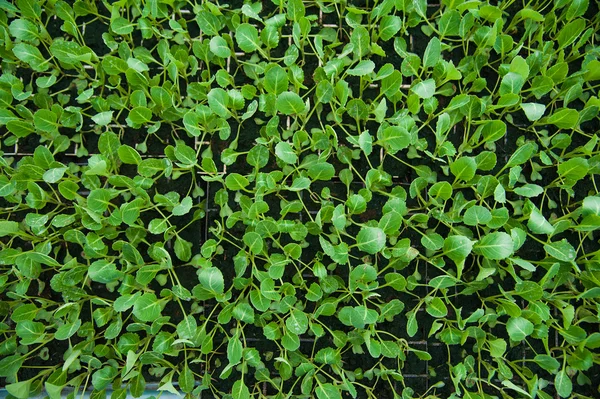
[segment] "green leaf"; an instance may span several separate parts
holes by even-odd
[[[386,235],[384,231],[380,228],[376,227],[362,227],[358,234],[356,238],[358,248],[362,251],[366,252],[370,254],[375,254],[381,251],[385,247],[386,241]]]
[[[335,174],[335,170],[334,166],[326,162],[317,162],[310,165],[308,169],[308,174],[311,179],[315,181],[320,180],[327,181],[332,179]]]
[[[532,208],[527,225],[528,229],[533,233],[538,234],[546,234],[548,235],[554,233],[554,228],[541,213],[537,208]]]
[[[103,213],[108,209],[112,196],[111,192],[107,189],[99,188],[91,191],[87,199],[87,204],[89,209],[97,213]]]
[[[155,86],[150,89],[152,99],[160,111],[161,110],[169,109],[172,105],[171,93],[164,88],[159,86]],[[210,97],[209,102],[210,104]]]
[[[50,110],[45,109],[41,109],[36,111],[34,115],[34,124],[37,129],[43,132],[47,132],[51,133],[56,131],[59,126],[57,122],[58,118],[56,114]]]
[[[20,60],[28,64],[34,71],[41,72],[48,70],[49,66],[49,60],[46,60],[41,53],[38,48],[26,43],[19,43],[12,48],[13,54]]]
[[[573,43],[579,37],[586,27],[586,23],[587,21],[581,18],[578,18],[568,23],[562,28],[557,37],[559,49],[561,49]]]
[[[229,96],[226,91],[220,88],[214,88],[209,92],[207,97],[209,106],[212,111],[219,116],[223,118],[228,117],[230,113],[228,109],[229,101]]]
[[[65,324],[59,327],[56,332],[54,337],[58,340],[65,340],[71,337],[78,331],[81,326],[81,320],[77,320],[74,322]]]
[[[556,391],[560,397],[565,398],[570,397],[572,392],[573,388],[572,382],[569,376],[565,370],[560,370],[556,375],[554,380],[554,384]]]
[[[21,367],[26,357],[22,355],[16,354],[18,355],[11,355],[0,359],[0,377],[11,377],[15,376]]]
[[[237,304],[234,308],[232,312],[233,317],[237,320],[242,321],[246,323],[254,323],[255,318],[254,309],[247,303],[243,302]]]
[[[227,347],[227,358],[230,364],[238,364],[242,357],[242,352],[243,348],[239,338],[238,333],[229,339]]]
[[[143,160],[137,150],[127,145],[121,145],[118,149],[117,153],[118,153],[119,158],[123,163],[128,164],[133,164],[137,165]]]
[[[330,383],[324,383],[326,384],[321,384],[315,389],[316,397],[319,399],[342,399],[342,397],[340,389]]]
[[[232,390],[232,395],[233,399],[250,399],[250,393],[248,388],[245,384],[243,380],[236,380],[233,385]]]
[[[455,236],[450,236],[445,239],[443,248],[445,256],[447,256],[457,264],[464,261],[471,252],[473,247],[473,242],[468,237],[457,235],[453,235]]]
[[[243,239],[244,243],[249,247],[250,251],[254,254],[258,254],[262,251],[263,247],[263,239],[258,233],[254,232],[246,232],[248,233],[244,234]]]
[[[90,265],[88,269],[88,274],[91,280],[94,281],[105,284],[107,284],[115,281],[122,277],[123,273],[117,269],[115,264],[106,260],[97,260]]]
[[[145,293],[136,299],[133,309],[133,314],[139,319],[144,322],[152,322],[161,316],[161,306],[155,294],[151,293]]]
[[[515,94],[519,94],[523,86],[525,81],[522,75],[514,72],[509,72],[503,76],[500,86],[499,93],[502,96],[509,93]]]
[[[195,381],[194,376],[192,371],[189,367],[187,363],[183,366],[183,370],[179,373],[178,382],[181,389],[184,393],[190,393],[194,390]]]
[[[26,380],[6,385],[5,389],[9,394],[18,399],[26,399],[30,397],[29,395],[31,386],[32,380]]]
[[[136,125],[141,125],[150,122],[152,119],[152,111],[146,107],[135,107],[129,112],[128,119]]]
[[[383,230],[386,234],[391,235],[399,231],[402,224],[402,218],[401,214],[395,211],[391,211],[383,215],[378,224],[378,227]],[[344,219],[344,225],[345,223],[345,217]]]
[[[128,35],[133,32],[134,28],[136,25],[135,23],[131,22],[126,19],[122,17],[116,17],[111,20],[110,28],[113,32],[119,35]]]
[[[224,291],[224,278],[222,272],[218,268],[214,267],[210,267],[202,269],[198,272],[198,278],[201,285],[206,289],[216,294],[222,294]]]
[[[298,157],[290,144],[286,142],[279,142],[275,147],[275,153],[277,157],[283,161],[288,164],[294,164],[298,161]]]
[[[506,325],[507,331],[511,340],[516,341],[521,341],[533,333],[534,327],[533,323],[526,319],[522,317],[511,317],[508,321]]]
[[[45,327],[42,323],[29,320],[25,320],[18,323],[15,329],[16,335],[21,338],[21,344],[25,345],[29,345],[34,343],[38,343],[45,335]]]
[[[355,67],[347,70],[347,73],[352,76],[364,76],[369,74],[373,72],[375,68],[375,64],[373,61],[369,60],[363,60],[358,63]]]
[[[113,380],[117,375],[118,373],[116,369],[110,366],[106,366],[94,372],[92,376],[92,384],[94,388],[98,391],[102,391],[111,384]]]
[[[525,114],[529,121],[536,121],[540,119],[544,114],[546,109],[545,105],[537,103],[522,103],[520,105]]]
[[[450,169],[456,180],[463,180],[467,182],[474,178],[477,168],[477,164],[474,158],[470,157],[462,157],[457,160],[451,164]]]
[[[305,313],[301,311],[293,309],[290,313],[286,320],[286,326],[288,330],[297,335],[304,334],[308,329],[308,319]]]
[[[391,154],[396,154],[397,152],[407,148],[411,142],[411,138],[410,134],[404,127],[398,126],[390,126],[385,128],[378,139],[377,144],[381,145]]]
[[[33,41],[37,38],[39,34],[38,30],[38,26],[32,22],[26,19],[15,19],[10,23],[9,27],[9,31],[12,36],[23,41]]]
[[[301,97],[297,94],[293,92],[284,92],[279,94],[276,101],[276,107],[277,111],[285,115],[299,114],[304,112],[305,108],[305,105]]]
[[[584,199],[581,207],[583,216],[593,215],[600,216],[600,196],[589,196]]]
[[[578,158],[572,158],[565,162],[560,163],[558,166],[558,173],[561,178],[567,180],[567,184],[572,184],[581,179],[587,175],[589,168],[587,159],[576,157]]]
[[[289,331],[286,331],[281,340],[281,343],[285,349],[291,352],[297,351],[300,346],[300,341],[299,337],[295,334]]]
[[[254,26],[247,23],[241,23],[237,28],[235,32],[235,37],[240,49],[245,52],[251,52],[255,51],[259,49],[261,45],[257,30]]]
[[[284,92],[287,92],[289,83],[288,75],[283,67],[276,64],[272,64],[272,66],[266,71],[265,76],[263,83],[265,89],[268,93],[272,93],[278,95]]]
[[[547,123],[552,124],[562,129],[572,129],[576,127],[578,123],[579,119],[579,114],[577,110],[566,108],[562,108],[555,111],[552,115],[547,118]]]
[[[18,223],[14,221],[0,220],[0,237],[4,237],[8,235],[12,235],[18,233],[19,229],[19,223]]]
[[[249,182],[247,178],[237,173],[231,173],[226,176],[225,182],[226,186],[229,190],[236,191],[245,189],[249,184]]]
[[[436,297],[426,302],[426,310],[432,317],[439,318],[447,317],[448,311],[447,307],[441,298]]]
[[[504,354],[506,352],[507,346],[507,342],[503,339],[498,338],[500,339],[488,340],[488,344],[490,347],[490,353],[492,357],[497,358],[501,358]]]
[[[182,199],[180,203],[174,207],[173,206],[172,214],[175,216],[181,216],[186,214],[190,211],[193,206],[193,201],[191,197],[187,196],[186,197]]]
[[[221,58],[226,58],[231,56],[231,51],[226,40],[219,36],[215,36],[211,38],[209,45],[210,51],[217,56]]]
[[[553,257],[559,261],[570,262],[574,261],[577,255],[577,251],[575,249],[567,240],[563,238],[562,240],[554,242],[549,243],[544,245],[544,249],[549,256]]]
[[[423,65],[425,68],[430,67],[434,67],[438,62],[440,58],[441,54],[441,42],[437,37],[433,37],[429,42],[427,47],[425,50],[423,58]]]
[[[504,137],[506,133],[507,129],[506,125],[503,121],[495,120],[493,121],[487,121],[483,124],[476,130],[480,131],[483,137],[486,142],[494,142]]]
[[[495,232],[486,235],[476,244],[475,249],[476,252],[482,255],[487,259],[496,260],[504,259],[510,257],[514,251],[514,245],[511,236],[503,232]]]
[[[367,29],[361,25],[357,25],[352,31],[350,41],[353,46],[353,51],[356,56],[360,58],[366,55],[370,52],[370,35]]]
[[[323,80],[317,84],[316,89],[316,98],[317,102],[322,103],[328,103],[332,100],[334,92],[333,86],[330,81]]]
[[[419,82],[410,89],[419,97],[423,99],[427,99],[433,97],[436,91],[436,87],[434,79],[427,79],[427,80]]]
[[[530,184],[528,183],[520,187],[514,188],[514,192],[519,195],[530,198],[536,197],[542,194],[544,191],[543,187],[540,186],[535,184]]]
[[[212,36],[217,35],[224,25],[222,21],[215,15],[214,15],[209,11],[201,9],[200,11],[196,13],[196,21],[199,26],[201,30],[204,34]]]
[[[379,38],[384,41],[390,40],[392,38],[400,31],[402,25],[402,21],[399,16],[391,15],[385,15],[380,19],[379,24]]]
[[[492,215],[490,211],[485,207],[478,205],[474,205],[466,210],[463,219],[464,223],[469,226],[484,225],[492,220]]]
[[[559,369],[560,365],[560,363],[554,357],[547,355],[540,354],[535,356],[534,360],[539,366],[548,371],[552,373],[554,373]]]
[[[531,159],[536,150],[536,144],[529,142],[517,148],[510,158],[504,168],[509,168],[515,166],[523,164]]]

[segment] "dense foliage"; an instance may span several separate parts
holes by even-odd
[[[599,136],[600,20],[597,2],[585,0],[483,1],[444,0],[434,6],[423,0],[274,0],[263,2],[180,0],[0,0],[0,204],[0,386],[19,399],[42,393],[54,399],[92,389],[92,398],[140,396],[152,381],[159,390],[205,398],[511,398],[598,398],[600,378],[600,197],[595,178],[600,172]]]

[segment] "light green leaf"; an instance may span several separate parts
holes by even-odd
[[[466,210],[463,219],[464,223],[469,226],[484,225],[492,220],[492,215],[490,211],[486,207],[478,205],[474,205]]]
[[[305,112],[305,104],[302,99],[299,95],[293,92],[283,92],[277,97],[276,104],[276,109],[281,113],[285,115],[299,114]]]
[[[133,164],[137,165],[143,160],[137,150],[127,145],[121,145],[118,149],[117,153],[121,161],[126,164]]]
[[[375,254],[382,250],[385,246],[386,242],[386,235],[384,231],[380,228],[376,227],[362,227],[358,234],[356,238],[358,248],[362,251],[366,252],[370,254]]]
[[[110,27],[113,32],[119,35],[128,35],[133,32],[134,28],[136,25],[135,23],[131,22],[124,18],[119,16],[112,19]]]
[[[0,223],[0,237],[4,237],[8,235],[12,235],[17,233],[19,230],[19,223],[14,221],[1,220]]]
[[[577,255],[577,251],[575,249],[567,240],[563,238],[562,240],[545,244],[544,247],[545,250],[548,255],[557,259],[558,260],[566,262],[570,262],[574,261]]]
[[[475,251],[488,259],[495,260],[505,259],[512,255],[514,251],[514,245],[511,236],[503,232],[494,232],[483,237],[475,247]]]
[[[502,96],[509,93],[515,94],[519,94],[523,86],[525,81],[522,75],[514,72],[509,72],[503,76],[500,86],[499,93]]]
[[[248,179],[242,175],[237,173],[231,173],[226,176],[225,182],[226,186],[229,190],[236,191],[245,189],[249,184]]]
[[[301,311],[293,309],[290,313],[286,320],[286,326],[288,330],[297,335],[304,334],[308,329],[308,319],[305,313]]]
[[[441,298],[435,297],[428,301],[426,299],[426,310],[432,317],[439,318],[446,317],[448,313],[448,310],[446,305]]]
[[[533,333],[534,329],[534,326],[532,322],[522,317],[511,317],[508,321],[506,325],[507,331],[511,340],[516,341],[521,341]]]
[[[219,36],[215,36],[211,38],[209,45],[210,51],[217,56],[221,58],[226,58],[231,56],[231,51],[226,40]]]
[[[263,248],[264,242],[263,244],[263,239],[258,233],[254,232],[246,232],[248,233],[244,234],[243,239],[244,243],[248,246],[250,250],[253,254],[257,254],[261,252]]]
[[[220,88],[214,88],[207,95],[209,107],[214,113],[223,118],[229,117],[230,113],[228,109],[229,101],[229,97],[228,93],[224,90]]]
[[[156,320],[161,314],[161,306],[155,294],[151,293],[145,293],[136,299],[133,309],[133,314],[139,319],[144,322],[152,322]]]
[[[571,129],[576,127],[579,119],[579,114],[577,110],[573,109],[566,108],[562,108],[555,111],[552,115],[547,118],[547,123],[552,124],[562,129]]]
[[[463,180],[467,182],[471,180],[475,176],[477,164],[474,158],[465,156],[460,158],[451,164],[450,169],[453,174],[457,180]]]
[[[248,388],[245,384],[243,380],[236,380],[233,385],[232,390],[232,395],[233,399],[250,399],[250,393]]]
[[[400,17],[395,15],[385,15],[380,19],[379,24],[379,38],[384,41],[390,40],[392,38],[400,31],[402,25],[402,21]]]
[[[9,27],[9,31],[12,36],[23,41],[33,41],[37,38],[39,34],[38,30],[38,26],[32,22],[26,19],[15,19],[10,23]]]
[[[430,67],[434,67],[438,62],[440,58],[441,54],[441,43],[439,39],[435,37],[431,38],[424,53],[423,60],[423,65],[425,68]]]
[[[569,397],[571,395],[573,387],[572,382],[569,376],[565,370],[560,370],[556,375],[554,380],[554,384],[556,391],[560,397],[565,398]]]
[[[373,72],[375,68],[375,64],[373,61],[369,60],[363,60],[358,63],[355,67],[347,70],[347,73],[352,76],[364,76],[369,74]]]
[[[273,64],[269,68],[265,74],[265,77],[263,83],[265,89],[268,93],[272,93],[278,95],[288,90],[289,79],[285,69],[277,64]]]
[[[423,99],[427,99],[432,97],[435,93],[436,88],[434,79],[428,79],[418,83],[413,86],[411,90],[418,96]]]
[[[222,294],[224,291],[224,278],[222,272],[218,268],[214,267],[210,267],[202,269],[198,272],[198,278],[201,285],[206,289],[216,294]]]
[[[258,34],[257,30],[254,26],[247,23],[241,23],[237,28],[235,33],[235,37],[238,44],[242,51],[247,52],[252,52],[259,49],[261,44]]]
[[[353,52],[359,59],[366,55],[370,52],[370,35],[368,31],[364,26],[358,25],[352,30],[350,41],[353,46]]]
[[[18,399],[28,399],[29,397],[32,380],[26,380],[6,385],[5,389],[9,394]]]
[[[467,256],[471,253],[473,246],[473,242],[468,237],[457,235],[447,237],[444,241],[444,247],[443,245],[444,254],[454,261],[457,264],[465,260]]]
[[[520,105],[526,116],[530,121],[536,121],[540,119],[544,114],[546,109],[545,105],[537,103],[522,103]]]
[[[342,397],[340,389],[330,383],[326,383],[324,384],[320,384],[315,390],[316,395],[318,399],[342,399]]]
[[[277,157],[283,161],[288,164],[294,164],[298,161],[298,157],[290,144],[286,142],[279,142],[275,147],[275,152]]]
[[[49,60],[45,60],[38,48],[26,43],[19,43],[12,48],[13,54],[20,60],[28,64],[34,71],[41,72],[48,70],[49,66]]]

